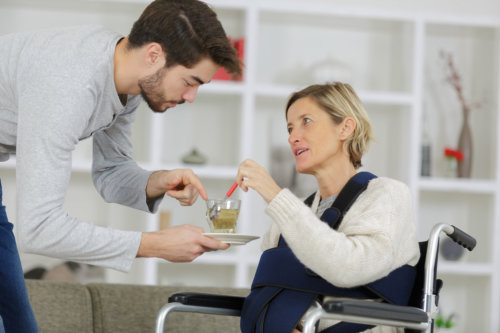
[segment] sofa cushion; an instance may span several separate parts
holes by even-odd
[[[144,286],[120,284],[94,284],[87,285],[92,297],[94,312],[94,332],[98,333],[121,332],[154,332],[156,323],[156,317],[161,307],[168,302],[168,297],[172,294],[184,291],[188,291],[245,296],[249,293],[246,289],[192,287]],[[239,332],[239,318],[189,313],[171,313],[165,323],[165,332]]]
[[[84,285],[75,283],[44,281],[27,279],[26,284],[30,300],[39,328],[40,333],[61,333],[78,332],[89,333],[93,332],[93,325],[92,304],[89,291]]]

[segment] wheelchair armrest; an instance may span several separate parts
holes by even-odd
[[[171,295],[168,299],[168,303],[163,306],[159,311],[156,320],[156,333],[163,333],[166,317],[173,312],[191,312],[218,315],[239,316],[242,308],[245,297],[222,295],[211,294],[191,292],[184,292]]]
[[[188,292],[184,292],[182,293],[177,293],[172,295],[168,298],[168,302],[171,303],[175,302],[180,303],[186,305],[208,307],[229,309],[236,310],[241,310],[245,297],[224,295],[208,294],[204,293]]]
[[[398,327],[420,331],[427,330],[432,324],[432,319],[421,309],[409,306],[401,306],[371,301],[357,300],[337,300],[335,301],[328,301],[324,303],[322,307],[312,311],[304,317],[304,333],[312,333],[318,320],[325,319],[332,319],[347,322],[377,326],[381,325],[386,326]]]
[[[370,301],[354,300],[347,300],[343,301],[328,301],[323,304],[323,308],[327,313],[354,316],[365,317],[384,320],[391,320],[418,323],[428,322],[429,318],[426,312],[421,309],[409,306],[402,306]]]

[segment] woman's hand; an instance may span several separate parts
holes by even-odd
[[[276,183],[267,170],[251,159],[247,159],[241,163],[238,170],[238,174],[236,180],[243,191],[247,192],[249,187],[253,189],[268,203],[271,202],[276,195],[280,192],[281,188]]]

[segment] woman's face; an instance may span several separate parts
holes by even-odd
[[[340,136],[341,125],[335,124],[331,117],[310,97],[306,97],[297,100],[289,108],[287,114],[287,127],[289,135],[288,141],[296,161],[296,170],[300,173],[317,175],[321,170],[331,168],[332,164],[342,155],[342,144]]]

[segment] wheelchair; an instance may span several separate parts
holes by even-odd
[[[319,319],[331,319],[346,322],[376,326],[380,325],[404,328],[406,332],[433,332],[434,318],[438,312],[439,292],[443,284],[442,280],[437,279],[438,251],[441,233],[448,236],[457,243],[470,251],[476,246],[476,240],[465,232],[452,225],[442,223],[434,226],[430,233],[428,240],[419,243],[421,255],[416,267],[417,275],[409,305],[403,306],[356,299],[328,301],[318,308],[309,312],[304,318],[303,333],[314,333]],[[187,292],[185,293],[177,293],[170,296],[167,303],[160,310],[156,319],[156,333],[163,333],[166,317],[173,312],[191,312],[218,315],[240,316],[245,297],[194,293]]]

